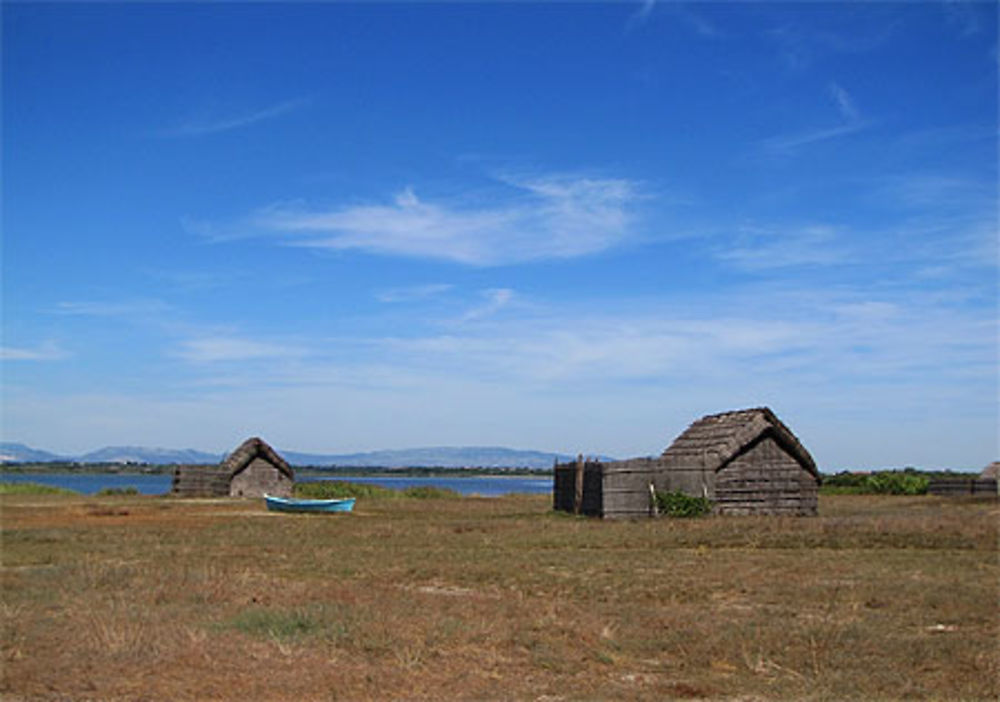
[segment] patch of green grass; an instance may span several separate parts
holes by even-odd
[[[460,494],[455,491],[450,489],[431,486],[415,486],[404,489],[402,493],[405,497],[417,499],[451,499],[460,497]]]
[[[334,605],[320,604],[314,604],[306,606],[282,609],[256,607],[244,610],[235,617],[223,624],[222,628],[234,629],[255,637],[277,640],[284,643],[300,641],[307,638],[316,638],[329,641],[335,641],[345,638],[351,630],[351,612],[346,608]]]
[[[72,490],[30,482],[0,482],[0,495],[77,495],[78,493]]]

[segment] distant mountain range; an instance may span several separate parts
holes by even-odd
[[[418,467],[551,468],[555,461],[565,462],[574,459],[570,455],[528,450],[519,450],[500,447],[432,447],[343,454],[315,454],[279,450],[280,454],[293,466],[400,467]],[[106,447],[80,455],[61,455],[11,442],[0,442],[0,463],[64,461],[86,463],[199,464],[219,463],[225,455],[208,453],[191,449],[177,449],[130,446],[118,446]],[[614,460],[602,455],[601,460]]]

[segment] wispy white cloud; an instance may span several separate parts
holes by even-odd
[[[876,293],[847,287],[823,292],[808,288],[771,289],[761,286],[727,293],[671,312],[669,305],[637,302],[599,311],[564,305],[526,315],[485,317],[472,324],[417,336],[338,340],[336,346],[363,346],[366,366],[386,368],[375,375],[380,388],[385,381],[406,392],[432,388],[439,378],[465,384],[493,383],[517,390],[523,398],[542,389],[578,392],[582,395],[635,392],[635,383],[678,391],[691,387],[708,393],[749,386],[780,394],[809,390],[834,405],[840,401],[885,403],[884,387],[920,387],[929,392],[994,380],[996,320],[987,312],[913,289]],[[317,358],[312,363],[290,367],[286,381],[365,382],[367,370],[351,371]]]
[[[436,259],[477,266],[490,266],[591,255],[622,244],[633,235],[634,207],[642,197],[635,182],[623,179],[551,175],[534,177],[505,176],[499,179],[507,191],[488,206],[479,201],[429,201],[419,198],[413,188],[406,188],[387,204],[355,205],[320,210],[291,205],[276,205],[256,213],[249,225],[259,232],[280,235],[287,244],[329,250],[357,250],[380,255]]]
[[[182,340],[177,347],[172,351],[172,355],[186,361],[200,364],[253,361],[264,359],[296,359],[308,355],[307,350],[299,347],[260,341],[232,336],[206,336],[197,338]]]
[[[843,242],[844,238],[838,230],[826,225],[809,225],[798,228],[765,228],[744,226],[723,246],[716,248],[715,255],[718,259],[746,270],[766,270],[799,266],[831,265],[846,262],[850,256],[847,247]]]
[[[304,416],[322,417],[324,450],[385,448],[385,418],[406,416],[401,431],[387,440],[398,445],[509,443],[555,449],[586,447],[621,457],[660,450],[699,413],[752,404],[770,404],[802,430],[841,421],[836,431],[805,432],[810,449],[823,461],[907,461],[915,431],[933,430],[946,417],[965,427],[960,440],[922,449],[921,461],[974,456],[995,446],[982,438],[995,435],[996,320],[994,313],[913,289],[875,292],[866,287],[825,289],[760,285],[689,298],[536,304],[513,315],[499,314],[422,333],[327,339],[308,350],[285,342],[221,333],[193,337],[186,346],[192,374],[144,396],[100,397],[53,393],[42,401],[37,394],[21,401],[14,428],[29,425],[24,416],[90,441],[110,426],[119,436],[150,429],[137,418],[162,415],[186,445],[217,442],[222,434],[233,443],[264,426],[277,443],[298,448],[316,441],[316,423],[301,422]],[[852,441],[872,415],[899,417],[907,417],[882,425],[863,450]],[[853,432],[850,451],[841,447],[845,433]]]
[[[844,121],[850,123],[855,123],[859,121],[860,115],[851,95],[839,85],[835,83],[831,83],[829,87],[830,92],[837,106]]]
[[[225,132],[250,126],[297,110],[307,105],[309,100],[303,99],[295,99],[277,103],[264,108],[251,111],[223,116],[213,116],[190,119],[176,126],[160,130],[157,135],[163,137],[196,137]]]
[[[631,30],[647,21],[654,8],[658,0],[640,0],[637,7],[629,16],[626,22],[625,28],[626,32]]]
[[[440,296],[452,290],[454,286],[450,284],[434,283],[411,286],[390,288],[377,292],[375,296],[379,301],[387,303],[401,303],[421,301]]]
[[[161,314],[171,309],[170,305],[161,300],[155,299],[132,299],[128,300],[108,301],[63,301],[58,303],[53,311],[57,314],[75,316],[104,317],[147,318]]]
[[[6,346],[0,348],[0,360],[7,361],[55,361],[69,358],[71,354],[53,342],[46,342],[34,348],[14,347]]]

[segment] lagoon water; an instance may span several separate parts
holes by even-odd
[[[431,486],[450,489],[467,496],[476,495],[487,497],[495,497],[513,493],[545,494],[552,490],[552,479],[548,477],[541,478],[523,477],[417,477],[339,476],[335,477],[305,476],[299,482],[334,480],[371,484],[393,489],[400,489],[417,486]],[[168,474],[66,473],[32,474],[0,472],[0,482],[33,482],[73,490],[82,494],[92,495],[102,489],[135,487],[141,494],[152,495],[166,494],[171,488],[172,476]]]

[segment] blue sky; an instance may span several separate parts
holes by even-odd
[[[997,6],[993,3],[646,3],[3,4],[3,438],[66,453],[109,444],[142,444],[226,451],[254,433],[285,449],[332,452],[439,445],[493,445],[626,456],[656,454],[699,415],[769,404],[800,437],[824,470],[905,465],[978,469],[998,456]]]

